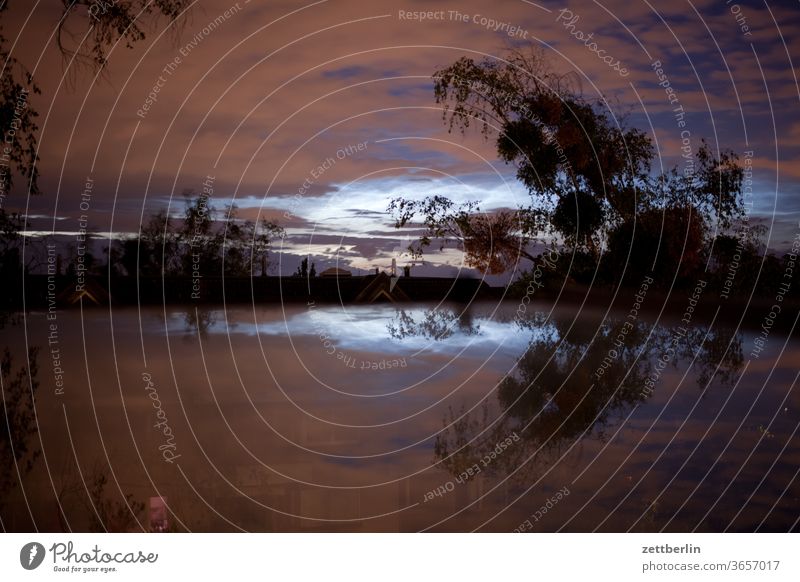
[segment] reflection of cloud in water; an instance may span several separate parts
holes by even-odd
[[[433,305],[318,307],[324,327],[353,358],[381,360],[376,351],[427,348],[404,368],[381,371],[350,369],[323,349],[305,304],[219,309],[175,309],[167,312],[168,335],[161,307],[140,310],[134,308],[115,311],[112,328],[103,309],[59,313],[64,362],[83,362],[85,348],[92,358],[90,390],[77,379],[69,383],[68,427],[50,375],[41,373],[42,389],[37,392],[37,416],[48,457],[71,460],[76,450],[82,463],[107,457],[123,487],[141,501],[160,494],[170,500],[170,510],[195,531],[227,531],[238,527],[261,531],[347,530],[414,531],[442,522],[433,529],[512,531],[559,489],[569,484],[570,496],[534,526],[540,531],[657,530],[669,524],[668,531],[722,531],[733,519],[733,530],[751,531],[766,517],[764,529],[787,530],[798,516],[796,428],[800,406],[794,386],[800,353],[797,341],[771,343],[762,360],[752,362],[740,383],[741,353],[757,332],[696,328],[672,366],[666,366],[653,393],[641,399],[642,378],[670,340],[672,329],[662,322],[651,337],[648,324],[626,336],[624,352],[598,380],[593,375],[613,344],[625,311],[604,322],[602,314],[557,308],[546,326],[539,317],[529,331],[513,322],[516,304],[493,311],[492,305],[446,306],[431,313]],[[40,462],[29,477],[34,486],[13,507],[17,524],[27,523],[29,505],[43,529],[59,529],[48,467]],[[141,349],[180,448],[183,476],[162,460],[152,404],[143,387]],[[435,501],[423,502],[426,493],[456,479],[449,471],[470,467],[515,432],[520,437],[471,479]],[[45,313],[28,315],[28,332],[21,325],[5,331],[12,342],[47,346],[48,327]],[[488,427],[486,433],[447,463],[431,464],[467,441]],[[472,409],[463,422],[435,438],[445,419]],[[387,326],[405,314],[403,333],[393,340]],[[333,387],[371,397],[355,397],[335,392]],[[498,424],[486,426],[507,408]],[[56,488],[63,481],[55,465]]]
[[[535,327],[521,331],[513,321],[490,317],[489,313],[472,317],[470,327],[464,327],[459,320],[460,310],[446,307],[437,309],[421,307],[399,308],[383,306],[367,306],[347,307],[318,306],[310,309],[294,308],[287,310],[285,318],[275,318],[272,312],[260,322],[226,319],[223,312],[218,312],[207,329],[207,333],[255,335],[278,337],[290,336],[295,339],[325,335],[340,349],[407,355],[421,351],[443,354],[455,354],[468,349],[473,356],[490,355],[499,348],[521,354],[532,340],[545,336],[552,338],[552,329]],[[433,317],[437,319],[438,331],[432,335],[424,325]],[[402,316],[404,325],[402,336],[391,331]],[[172,315],[172,322],[186,323],[183,316]]]

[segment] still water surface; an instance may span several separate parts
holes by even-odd
[[[148,506],[151,497],[166,497],[170,529],[198,531],[509,531],[520,529],[535,531],[740,531],[797,529],[800,501],[798,429],[800,402],[795,384],[800,358],[798,341],[774,336],[758,360],[749,357],[754,335],[723,326],[691,328],[681,335],[679,322],[643,318],[625,327],[625,314],[547,307],[515,319],[516,305],[476,304],[466,306],[268,306],[197,310],[193,308],[90,309],[58,313],[58,348],[65,379],[63,394],[57,394],[48,342],[49,322],[43,313],[30,313],[23,324],[1,330],[5,345],[40,345],[37,405],[42,454],[25,480],[25,499],[17,490],[5,524],[7,529],[92,529],[98,505],[106,528],[149,529]],[[125,494],[142,526],[126,518]],[[108,482],[98,487],[95,477],[105,474]]]

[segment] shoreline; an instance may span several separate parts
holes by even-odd
[[[188,306],[259,305],[304,304],[310,302],[323,305],[368,305],[378,303],[402,306],[446,303],[462,305],[477,302],[519,303],[524,294],[509,287],[491,287],[478,279],[418,277],[398,277],[394,283],[395,293],[375,293],[365,296],[363,290],[368,287],[391,286],[393,281],[386,275],[357,277],[306,278],[296,277],[203,278],[203,291],[199,299],[193,296],[193,282],[191,277],[122,279],[111,279],[110,295],[98,279],[91,279],[91,284],[84,286],[83,307],[112,306]],[[767,329],[790,329],[800,312],[800,299],[788,297],[777,305],[774,297],[753,294],[752,298],[730,295],[723,297],[718,290],[704,285],[700,292],[682,289],[670,293],[650,287],[640,302],[641,315],[660,316],[659,321],[679,323],[690,307],[692,323],[708,324],[713,322],[737,325],[744,329],[762,329],[766,318],[777,308],[779,312]],[[640,288],[630,287],[608,288],[570,283],[556,288],[547,284],[529,299],[541,310],[556,307],[572,307],[623,313],[629,310]],[[48,294],[48,276],[32,275],[26,278],[26,311],[54,308],[52,294]],[[60,292],[55,307],[59,310],[69,310],[80,306],[74,293],[69,293],[70,279],[62,275],[57,281]],[[6,305],[6,311],[22,311],[20,302]],[[90,292],[97,287],[96,297]]]

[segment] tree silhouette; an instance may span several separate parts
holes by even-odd
[[[464,57],[434,74],[434,93],[449,129],[464,131],[477,124],[486,140],[494,137],[498,158],[516,167],[517,177],[529,192],[530,202],[515,209],[482,214],[477,201],[457,205],[445,197],[434,195],[422,199],[394,198],[387,207],[398,228],[421,225],[425,231],[409,248],[417,257],[437,239],[442,247],[453,243],[464,251],[467,265],[492,273],[504,272],[522,258],[535,261],[527,246],[541,237],[555,239],[576,252],[587,252],[597,260],[604,245],[612,238],[618,252],[623,243],[634,245],[632,225],[657,237],[664,231],[652,218],[660,213],[687,238],[686,250],[691,268],[697,261],[710,224],[726,229],[744,213],[741,187],[743,172],[733,151],[722,151],[715,156],[708,145],[702,141],[692,160],[692,170],[679,173],[676,168],[655,176],[651,172],[655,151],[649,135],[626,124],[624,117],[614,116],[600,99],[590,100],[577,91],[570,77],[552,74],[541,50],[512,50],[502,59],[475,60]]]
[[[295,273],[296,277],[308,278],[308,257],[303,258]]]

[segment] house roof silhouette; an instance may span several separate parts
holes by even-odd
[[[86,279],[84,284],[78,285],[72,283],[66,288],[60,292],[56,299],[60,303],[65,303],[71,305],[78,303],[82,298],[97,305],[107,304],[109,301],[109,294],[104,287],[96,281],[91,279]]]
[[[390,277],[385,273],[380,273],[372,279],[362,291],[355,297],[355,303],[372,303],[382,301],[388,301],[392,303],[399,302],[406,302],[410,301],[408,296],[397,284],[399,277]]]

